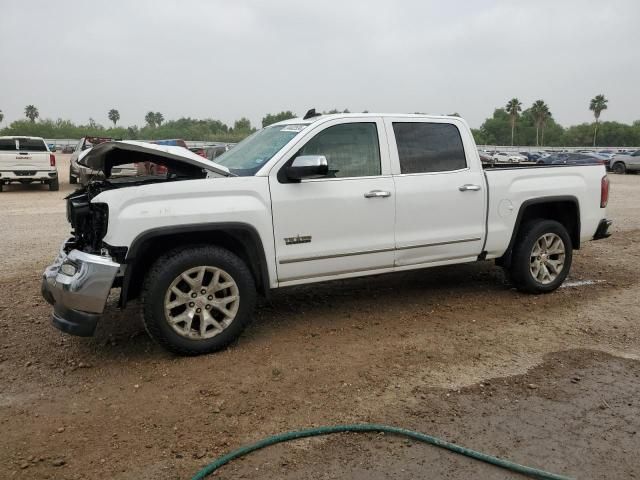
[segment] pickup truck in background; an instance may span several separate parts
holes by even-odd
[[[269,296],[270,290],[294,285],[492,259],[506,271],[514,286],[525,293],[549,293],[560,286],[570,271],[573,253],[588,241],[607,237],[610,223],[606,216],[609,186],[604,165],[528,166],[501,164],[484,170],[467,122],[457,117],[393,114],[351,114],[317,115],[310,110],[304,118],[286,120],[258,131],[212,162],[184,150],[134,142],[108,142],[96,146],[78,161],[89,169],[104,172],[104,179],[94,181],[68,197],[67,212],[74,234],[64,243],[54,263],[43,273],[42,296],[53,305],[53,325],[75,335],[92,335],[112,288],[120,287],[120,308],[136,297],[141,299],[146,330],[164,347],[179,354],[192,355],[219,350],[238,337],[251,318],[257,295]],[[165,174],[138,178],[112,178],[109,173],[116,165],[148,160],[167,166]]]
[[[5,136],[0,138],[0,192],[4,191],[3,186],[12,183],[30,184],[35,183],[47,184],[52,192],[59,190],[59,182],[55,156],[49,149],[43,138],[39,137],[17,136]]]
[[[620,174],[624,174],[628,172],[633,172],[635,173],[640,172],[640,150],[626,154],[616,154],[610,161],[609,165],[611,170],[615,173]]]

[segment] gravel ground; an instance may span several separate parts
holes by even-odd
[[[612,238],[588,244],[575,255],[571,281],[594,280],[594,284],[564,288],[545,296],[528,296],[514,291],[490,262],[299,287],[276,293],[271,304],[260,308],[255,321],[237,343],[223,353],[195,358],[179,358],[166,353],[149,340],[141,325],[136,305],[122,313],[112,304],[93,339],[64,336],[49,324],[50,307],[39,297],[39,276],[68,232],[62,198],[71,191],[67,183],[68,159],[60,155],[61,192],[48,192],[45,187],[12,187],[0,194],[0,257],[0,478],[43,479],[187,479],[209,461],[235,447],[281,431],[343,422],[378,422],[412,428],[516,461],[580,478],[632,478],[640,476],[638,450],[640,430],[640,340],[638,287],[640,260],[640,175],[613,176],[609,215],[616,222]],[[225,467],[219,478],[318,478],[407,479],[427,475],[437,478],[518,478],[500,470],[429,447],[387,436],[347,434],[277,446]]]

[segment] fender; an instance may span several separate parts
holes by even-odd
[[[581,226],[579,201],[576,196],[567,195],[565,196],[552,196],[535,198],[524,201],[520,206],[516,219],[509,244],[504,254],[501,258],[501,263],[505,265],[509,265],[511,259],[511,255],[522,221],[525,212],[527,208],[533,205],[538,205],[565,202],[571,203],[575,206],[577,215],[576,222],[577,233],[569,231],[569,234],[572,240],[574,249],[580,249],[580,236]]]
[[[160,227],[143,232],[133,240],[127,252],[125,260],[126,268],[123,279],[119,305],[122,309],[126,306],[126,302],[130,299],[132,279],[141,272],[136,267],[138,261],[145,258],[146,247],[153,244],[154,240],[165,239],[178,237],[176,244],[203,243],[219,244],[215,239],[215,233],[224,233],[226,238],[232,238],[242,249],[246,254],[249,268],[255,276],[257,290],[268,298],[270,293],[270,283],[266,258],[262,240],[258,232],[252,225],[238,222],[223,222],[221,223],[203,223]],[[211,240],[208,239],[209,234],[213,234]]]

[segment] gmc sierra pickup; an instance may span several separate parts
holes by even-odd
[[[507,270],[513,284],[523,292],[541,293],[554,291],[568,275],[574,251],[587,241],[607,237],[610,223],[605,217],[609,185],[604,166],[511,166],[483,169],[471,132],[465,121],[456,117],[392,114],[353,114],[317,115],[311,110],[304,118],[288,120],[263,128],[212,162],[181,148],[130,142],[106,142],[84,152],[78,163],[104,173],[104,179],[93,181],[67,198],[67,214],[73,230],[54,263],[43,273],[42,294],[54,307],[53,324],[65,332],[85,336],[92,335],[112,288],[120,288],[119,304],[123,309],[131,299],[140,298],[145,326],[150,335],[166,348],[179,354],[194,355],[221,349],[238,336],[250,320],[258,294],[268,296],[271,289],[293,285],[491,259]],[[164,174],[119,179],[110,175],[114,166],[148,160],[167,167]]]
[[[41,137],[13,136],[0,137],[0,192],[4,191],[2,186],[12,183],[30,184],[35,182],[48,185],[50,190],[55,191],[59,190],[59,183],[55,155],[51,153],[48,146]]]

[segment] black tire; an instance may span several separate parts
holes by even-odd
[[[59,189],[59,180],[57,177],[49,181],[49,190],[52,191],[58,191]]]
[[[4,183],[2,182],[0,182],[0,192],[3,192]]]
[[[555,290],[561,285],[568,275],[572,261],[572,242],[566,229],[559,221],[539,219],[530,221],[521,227],[514,248],[509,273],[512,282],[518,290],[528,293],[547,293]],[[555,234],[561,239],[564,247],[564,261],[561,269],[553,281],[546,283],[539,281],[531,271],[532,251],[537,241],[545,234]],[[557,257],[550,256],[551,259],[557,260]]]
[[[150,336],[167,350],[177,354],[191,356],[209,353],[223,349],[239,336],[251,320],[256,301],[256,290],[253,277],[248,267],[239,257],[227,250],[220,247],[200,245],[180,248],[169,252],[158,259],[147,273],[143,287],[142,300],[144,325]],[[173,281],[185,271],[200,266],[209,266],[221,269],[229,275],[237,285],[239,305],[235,316],[229,325],[213,337],[204,339],[190,339],[176,332],[169,322],[165,313],[165,296]]]
[[[77,184],[78,182],[78,181],[77,177],[72,174],[70,170],[69,181],[69,183],[72,184]]]
[[[612,167],[612,171],[617,174],[625,174],[626,172],[626,165],[622,162],[616,162]]]

